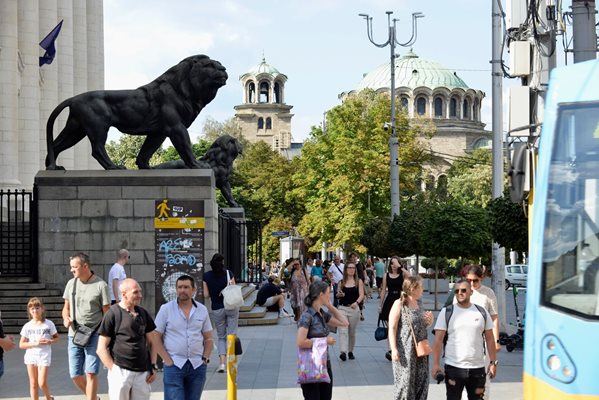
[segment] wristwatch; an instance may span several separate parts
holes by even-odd
[[[492,361],[494,360],[490,361],[490,365],[492,365],[497,366],[498,364],[498,360],[496,360]]]
[[[153,363],[152,366],[152,370],[156,371],[159,370],[158,365],[155,363]]]
[[[207,357],[202,356],[202,358],[201,358],[204,363],[207,364],[210,362],[210,359],[206,358]]]

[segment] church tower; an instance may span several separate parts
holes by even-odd
[[[279,151],[291,148],[291,119],[294,115],[289,112],[293,106],[285,104],[284,90],[287,77],[272,66],[263,58],[261,63],[254,67],[248,72],[239,77],[243,88],[243,104],[234,107],[236,111],[235,117],[241,129],[242,136],[252,143],[263,141],[272,146],[273,150]]]

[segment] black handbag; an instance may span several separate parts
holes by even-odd
[[[78,278],[75,279],[73,286],[72,296],[73,308],[73,322],[75,330],[74,335],[72,339],[73,344],[80,347],[85,347],[88,345],[96,331],[99,326],[94,329],[88,327],[84,325],[79,325],[76,321],[76,302],[75,297],[76,289],[76,285]]]
[[[382,321],[379,313],[379,316],[376,329],[374,335],[376,341],[381,341],[387,339],[388,335],[388,330],[387,323],[386,321]]]

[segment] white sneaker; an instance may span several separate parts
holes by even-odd
[[[225,364],[221,363],[218,368],[217,371],[219,373],[224,373],[225,371]]]
[[[281,309],[279,313],[279,318],[288,318],[292,317],[285,309]]]

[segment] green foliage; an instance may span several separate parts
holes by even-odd
[[[392,249],[390,245],[390,222],[389,218],[381,217],[374,217],[365,224],[360,242],[368,251],[368,253],[380,257],[388,257],[392,256]]]
[[[237,160],[231,181],[233,193],[237,201],[245,207],[248,218],[265,221],[275,217],[284,217],[296,224],[303,212],[303,204],[294,200],[290,193],[292,189],[292,176],[295,168],[294,161],[288,160],[262,141],[254,144],[247,145],[242,156]]]
[[[403,257],[408,256],[425,254],[427,250],[425,231],[425,227],[429,220],[428,215],[430,211],[431,204],[424,194],[420,194],[410,201],[404,201],[401,205],[400,215],[396,217],[391,225],[389,241],[392,248],[395,253]]]
[[[207,117],[203,126],[203,131],[204,139],[210,143],[213,143],[217,138],[226,134],[236,138],[239,140],[245,149],[249,143],[242,135],[242,131],[234,117],[229,118],[223,122],[220,122],[210,117]]]
[[[264,226],[262,235],[263,255],[263,259],[267,261],[267,262],[279,260],[280,246],[280,237],[276,237],[271,235],[272,232],[283,231],[292,231],[293,226],[290,220],[282,217],[274,217]]]
[[[194,154],[195,158],[201,158],[206,153],[208,149],[213,143],[201,138],[198,138],[198,142],[192,144],[192,150]],[[162,154],[162,162],[172,161],[181,159],[177,150],[172,146],[167,147]]]
[[[120,137],[118,142],[112,141],[106,144],[106,150],[111,160],[117,165],[122,166],[128,169],[137,169],[135,161],[141,147],[147,136],[140,136],[124,134],[120,136]],[[161,156],[163,151],[161,148],[150,158],[150,165],[156,165],[163,162]]]
[[[425,256],[432,256],[456,258],[463,257],[477,257],[485,255],[490,251],[491,239],[487,214],[485,210],[479,207],[464,205],[454,200],[443,203],[434,204],[428,217],[428,222],[424,228],[425,241],[428,245],[425,252]]]
[[[422,267],[426,269],[426,270],[430,269],[434,269],[441,273],[447,270],[449,266],[449,263],[446,257],[430,257],[422,259],[421,263]]]
[[[324,241],[331,247],[347,246],[363,253],[365,249],[360,243],[365,225],[373,217],[390,215],[389,154],[389,132],[383,129],[383,124],[389,120],[390,97],[366,90],[347,100],[327,113],[326,133],[321,128],[313,127],[310,139],[305,142],[299,164],[293,176],[294,188],[293,196],[305,204],[306,211],[299,224],[300,234],[315,240],[311,250],[319,251]],[[410,123],[406,115],[398,112],[397,119],[397,132],[399,140],[400,163],[421,162],[424,158],[423,146],[417,139],[418,132]],[[400,186],[404,188],[414,188],[415,176],[413,172],[402,170]]]
[[[451,197],[469,205],[481,207],[485,207],[492,199],[492,155],[490,151],[486,149],[476,149],[470,156],[457,159],[452,165],[448,173],[448,183],[447,190]]]
[[[487,209],[489,214],[491,232],[493,239],[503,247],[519,252],[528,251],[528,220],[521,204],[512,203],[508,196],[504,196],[492,200]]]

